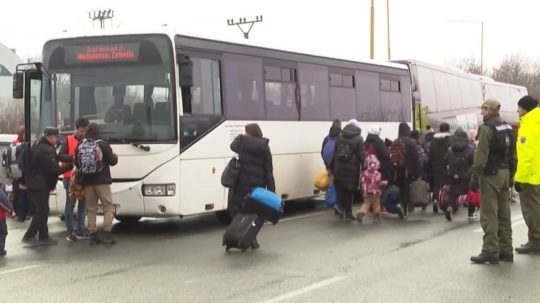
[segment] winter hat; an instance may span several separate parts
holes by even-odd
[[[527,95],[523,97],[518,101],[518,106],[524,109],[528,112],[532,110],[537,107],[538,107],[538,100],[528,95]]]
[[[360,126],[359,122],[355,119],[352,119],[348,121],[347,124],[348,125],[352,125],[358,128],[360,128]]]
[[[372,125],[370,129],[368,130],[368,134],[379,135],[380,135],[381,130],[382,130],[380,126],[378,125]]]

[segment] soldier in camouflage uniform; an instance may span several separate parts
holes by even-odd
[[[480,254],[470,258],[472,262],[480,264],[488,263],[497,265],[499,261],[513,262],[512,232],[509,199],[509,183],[515,171],[515,137],[510,126],[502,121],[499,114],[500,104],[497,100],[489,99],[482,104],[481,111],[484,123],[478,130],[478,147],[475,152],[474,162],[472,170],[473,179],[478,179],[480,186],[480,220],[484,233],[482,250]]]

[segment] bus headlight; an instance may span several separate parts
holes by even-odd
[[[142,190],[143,192],[143,196],[174,196],[176,191],[175,188],[175,184],[151,184],[149,185],[143,185]]]

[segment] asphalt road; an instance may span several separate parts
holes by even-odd
[[[356,222],[345,223],[337,220],[331,211],[298,206],[291,209],[278,225],[265,225],[259,236],[260,249],[243,253],[237,251],[226,253],[220,242],[224,229],[211,214],[186,219],[144,220],[136,225],[115,224],[114,230],[118,245],[89,247],[86,241],[66,242],[63,224],[56,217],[50,220],[51,235],[61,241],[59,245],[34,249],[24,248],[20,242],[26,224],[9,220],[8,255],[0,259],[0,302],[302,302],[539,302],[540,256],[516,255],[514,264],[486,265],[472,265],[468,257],[480,253],[482,233],[478,222],[468,223],[464,209],[450,223],[443,216],[417,210],[406,222],[391,216],[384,218],[382,224],[372,224],[368,218],[362,226]],[[513,204],[514,246],[526,242],[526,227],[522,220],[519,204]]]

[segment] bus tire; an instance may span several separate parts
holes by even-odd
[[[215,212],[216,217],[221,225],[228,225],[232,222],[232,218],[230,212],[227,210],[223,210]]]
[[[124,224],[135,224],[142,218],[139,216],[115,216],[115,219],[119,221]]]

